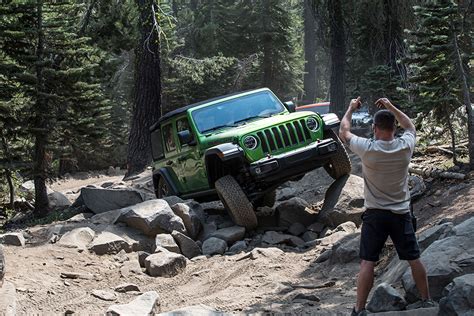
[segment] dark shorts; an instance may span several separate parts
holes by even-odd
[[[386,241],[389,235],[394,244],[400,260],[414,260],[420,258],[420,252],[413,227],[410,213],[401,215],[395,214],[388,210],[372,209],[368,209],[363,213],[362,218],[363,223],[361,231],[360,254],[360,258],[367,261],[377,261]]]

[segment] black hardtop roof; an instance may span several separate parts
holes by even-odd
[[[150,128],[150,132],[156,129],[162,122],[168,119],[179,115],[187,111],[187,110],[203,104],[215,101],[229,97],[237,95],[254,91],[256,92],[259,91],[263,91],[267,89],[268,88],[261,88],[259,89],[249,90],[237,92],[208,99],[195,103],[176,109],[169,112],[168,112],[158,119],[157,123],[156,121]]]

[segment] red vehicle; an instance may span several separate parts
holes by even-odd
[[[311,111],[315,113],[324,114],[330,113],[329,112],[329,110],[330,102],[319,102],[321,103],[316,103],[298,106],[296,107],[296,111]]]

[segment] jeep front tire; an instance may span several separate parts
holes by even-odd
[[[334,179],[337,179],[344,175],[351,173],[351,164],[350,159],[344,146],[339,138],[333,130],[329,130],[327,138],[331,138],[337,142],[338,150],[337,148],[336,154],[332,156],[329,160],[324,166],[324,168],[329,175]]]
[[[249,230],[254,229],[257,225],[257,218],[252,205],[236,180],[232,176],[228,175],[218,179],[215,183],[215,187],[219,197],[235,224],[244,227]]]

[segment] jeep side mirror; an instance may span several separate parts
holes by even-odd
[[[296,107],[294,103],[291,101],[287,101],[285,102],[284,103],[284,104],[288,111],[291,113],[296,111]]]
[[[177,133],[178,135],[179,140],[182,145],[186,144],[189,145],[195,145],[196,143],[194,140],[193,136],[189,130],[184,130]]]

